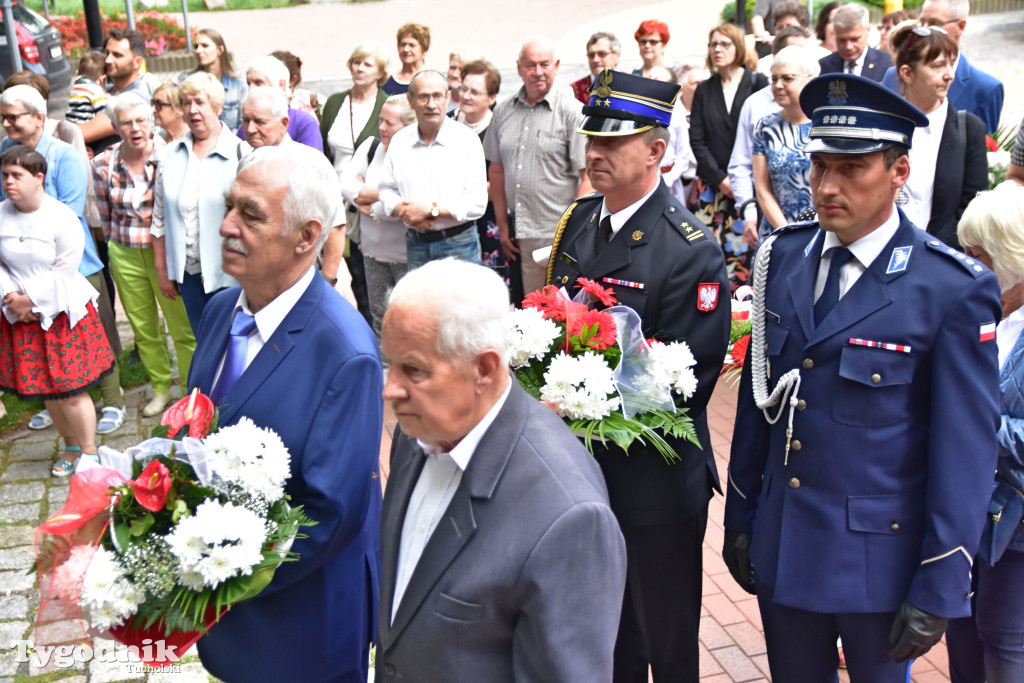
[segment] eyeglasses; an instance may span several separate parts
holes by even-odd
[[[165,102],[153,99],[152,104],[153,109],[158,112],[162,110],[163,108],[171,106],[169,102]]]
[[[591,59],[598,58],[603,59],[613,53],[606,51],[592,51],[587,53],[587,57]]]
[[[645,38],[641,39],[637,40],[639,46],[651,46],[659,44],[662,42],[660,38]]]
[[[444,100],[448,92],[441,92],[439,93],[424,93],[415,95],[414,98],[417,103],[424,105],[431,101],[435,101],[440,102]]]
[[[725,50],[731,47],[734,47],[734,43],[730,41],[713,41],[708,43],[709,50],[713,50],[719,48]]]
[[[918,23],[922,27],[928,27],[937,28],[960,21],[955,18],[945,20],[921,18]]]
[[[22,116],[31,114],[31,112],[19,112],[21,113],[10,114],[6,114],[0,115],[0,119],[4,123],[15,123]]]
[[[911,47],[916,41],[918,37],[925,38],[929,37],[933,33],[937,33],[946,35],[947,31],[936,25],[921,25],[913,27],[911,34],[904,43],[901,52],[903,61],[905,61]]]
[[[480,90],[464,87],[460,87],[460,94],[463,96],[469,95],[473,97],[482,97],[487,96],[488,93]]]

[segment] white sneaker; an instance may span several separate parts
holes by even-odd
[[[171,395],[169,391],[164,393],[155,394],[151,400],[145,405],[142,412],[144,417],[153,417],[162,413],[171,400]]]

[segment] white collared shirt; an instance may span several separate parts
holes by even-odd
[[[301,297],[311,282],[316,272],[314,267],[310,266],[309,270],[294,284],[276,297],[259,311],[253,314],[249,308],[244,289],[240,294],[232,314],[233,316],[239,309],[255,318],[255,327],[248,337],[245,365],[247,369],[257,355]],[[223,368],[227,351],[226,347],[219,364],[212,386],[216,386]]]
[[[936,110],[927,115],[929,126],[914,128],[911,148],[908,155],[911,163],[911,174],[903,190],[909,195],[909,202],[902,207],[907,217],[916,226],[926,230],[931,216],[938,154],[949,108],[945,98]]]
[[[841,268],[839,276],[840,280],[840,299],[844,296],[879,255],[892,238],[899,227],[899,214],[894,204],[892,215],[879,227],[867,235],[846,246],[852,253],[854,258]],[[844,246],[833,232],[825,232],[822,251],[815,286],[814,298],[816,302],[824,289],[832,254],[832,247]]]
[[[658,188],[661,182],[660,175],[658,181],[644,196],[637,201],[615,213],[611,213],[607,207],[607,202],[606,198],[602,200],[601,219],[603,220],[607,216],[611,215],[611,225],[612,231],[610,240],[614,238],[625,224],[653,194]]]
[[[416,440],[426,455],[426,461],[411,495],[402,528],[395,575],[395,589],[390,618],[392,622],[425,547],[442,516],[448,507],[461,481],[462,476],[482,438],[500,411],[510,393],[511,385],[509,380],[503,393],[483,418],[450,452],[446,453],[436,446]]]

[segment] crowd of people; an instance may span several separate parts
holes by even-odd
[[[702,59],[668,62],[669,26],[649,19],[633,32],[643,65],[620,72],[621,42],[612,30],[595,32],[584,45],[590,75],[564,85],[554,41],[541,35],[524,38],[515,64],[522,86],[501,100],[501,74],[477,47],[452,47],[446,72],[427,68],[431,28],[410,22],[397,29],[395,68],[385,46],[363,42],[348,57],[351,88],[323,95],[301,87],[301,58],[279,49],[236,70],[222,35],[208,28],[195,32],[196,68],[164,83],[144,70],[145,40],[136,30],[116,29],[80,60],[65,121],[48,119],[46,79],[23,71],[3,87],[0,206],[0,389],[46,403],[29,428],[57,427],[65,446],[51,473],[63,479],[126,419],[117,370],[122,351],[112,311],[117,293],[153,389],[142,415],[157,416],[171,403],[174,363],[183,389],[197,386],[222,405],[221,422],[256,416],[281,431],[298,464],[293,494],[324,527],[296,546],[305,561],[273,582],[277,589],[232,611],[199,645],[204,662],[215,675],[276,676],[238,663],[267,619],[319,614],[327,627],[343,622],[344,665],[324,661],[324,635],[294,644],[310,679],[364,680],[369,636],[379,634],[378,673],[385,680],[422,673],[426,654],[458,640],[479,653],[430,661],[431,680],[517,678],[640,681],[697,681],[703,540],[710,496],[721,491],[704,413],[726,352],[731,292],[754,281],[755,256],[762,260],[760,341],[744,369],[727,493],[725,562],[740,585],[758,595],[776,680],[832,680],[841,634],[852,679],[896,681],[947,629],[953,681],[1018,680],[1024,673],[1019,582],[1024,571],[1024,533],[1018,528],[1006,554],[973,556],[985,518],[953,521],[933,491],[989,494],[992,469],[1011,492],[1024,484],[1020,344],[1024,245],[1015,232],[1024,213],[1024,122],[1005,186],[989,192],[985,136],[997,129],[1004,89],[958,51],[968,16],[968,0],[926,0],[917,16],[894,11],[875,28],[861,4],[827,3],[813,22],[805,2],[758,0],[749,30],[727,22],[709,29]],[[576,292],[579,276],[613,284],[618,300],[641,313],[645,337],[690,344],[701,388],[689,403],[700,443],[676,443],[685,461],[668,472],[653,448],[596,447],[591,458],[561,425],[509,382],[500,313],[548,283]],[[783,420],[764,421],[764,386],[773,366],[803,368]],[[377,467],[382,390],[398,417],[389,494],[381,506]],[[554,607],[522,607],[532,591],[587,620],[589,637],[571,645]],[[865,447],[885,456],[865,460],[865,481],[825,482],[831,462],[863,455]],[[970,401],[967,430],[928,395],[959,384]],[[608,561],[602,571],[573,575],[556,558],[565,547]],[[555,540],[511,530],[509,514],[525,505]],[[835,322],[861,300],[863,340]],[[327,463],[339,423],[361,435]],[[847,443],[813,466],[797,454],[823,450],[840,433]],[[512,640],[527,651],[497,665],[493,650]],[[471,540],[463,560],[452,560],[475,524],[495,537]],[[367,589],[343,597],[334,570]],[[227,339],[249,348],[235,373]],[[436,526],[447,505],[463,505],[449,528]],[[458,599],[474,590],[502,599],[482,605]],[[529,457],[548,464],[544,478],[521,467]],[[816,504],[795,499],[799,487],[823,492]],[[588,600],[583,575],[611,601]],[[473,514],[470,499],[493,497],[493,507]],[[939,352],[957,354],[963,368],[936,362]],[[979,451],[965,475],[959,448]],[[277,388],[273,407],[260,394],[260,383]],[[430,595],[436,616],[412,611]],[[790,300],[782,283],[806,279]],[[823,562],[813,552],[832,543],[834,556]],[[99,416],[87,390],[101,389]],[[807,406],[836,403],[828,416]],[[875,312],[895,298],[902,308]]]

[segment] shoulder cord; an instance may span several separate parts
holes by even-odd
[[[788,398],[789,407],[784,464],[788,466],[788,457],[793,431],[794,412],[798,402],[798,392],[801,381],[799,368],[791,369],[780,378],[774,390],[769,394],[768,387],[769,374],[765,346],[765,291],[772,245],[778,235],[772,235],[767,238],[758,250],[753,271],[754,294],[751,312],[751,373],[753,396],[756,404],[763,412],[768,423],[775,424],[781,417]],[[768,408],[781,403],[774,417],[770,416]]]
[[[555,263],[555,258],[561,242],[562,236],[570,217],[580,200],[575,200],[566,210],[563,214],[558,223],[555,230],[552,247],[546,272],[545,284],[552,284],[552,280]]]

